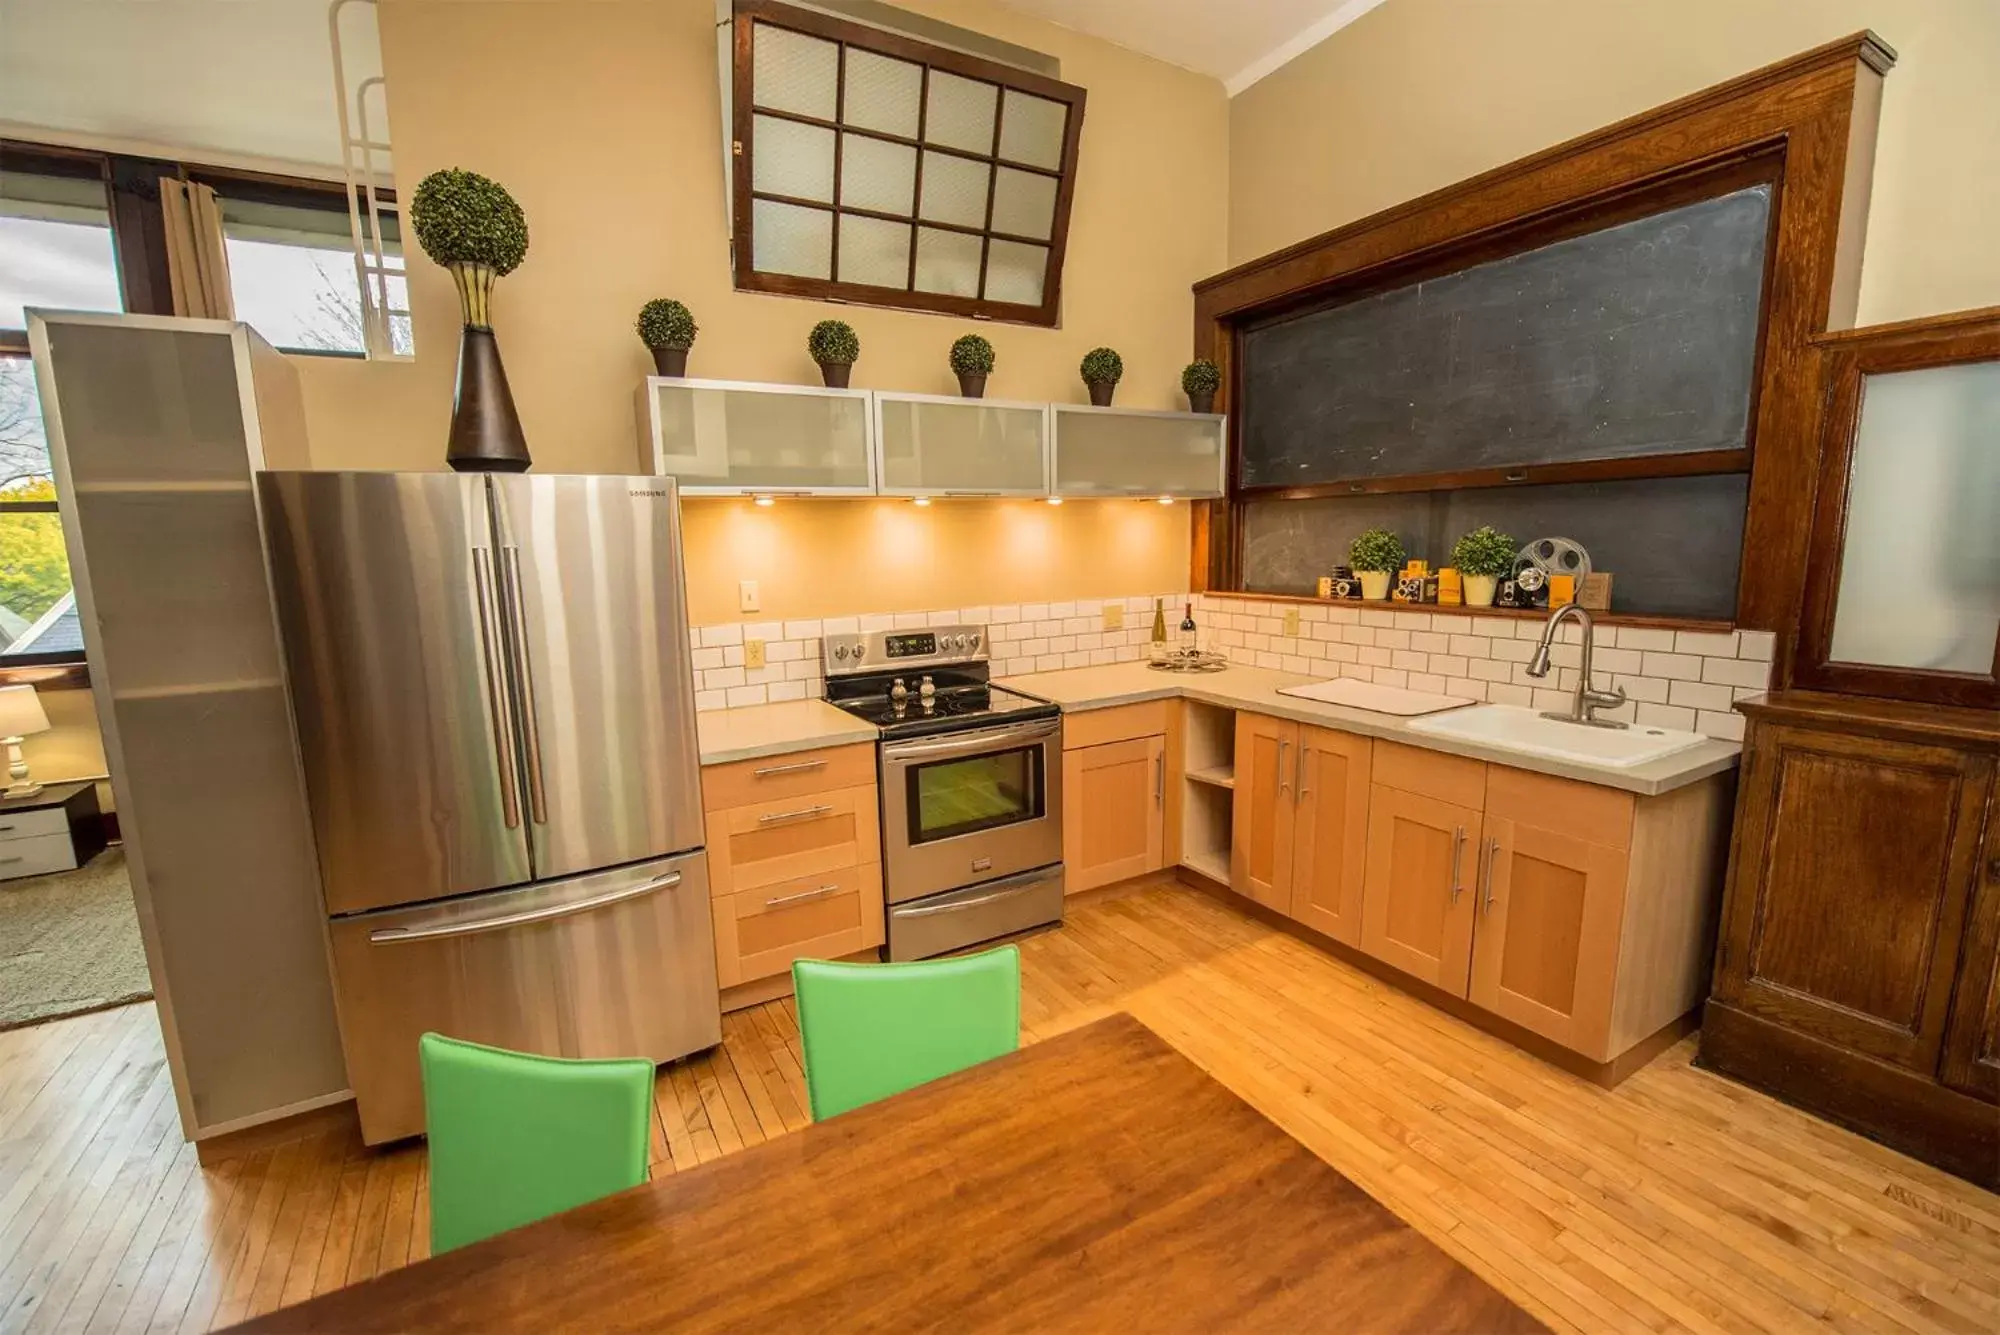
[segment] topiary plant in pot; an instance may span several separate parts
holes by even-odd
[[[1190,411],[1198,413],[1209,413],[1213,411],[1215,395],[1220,385],[1220,371],[1215,363],[1207,359],[1196,359],[1185,367],[1181,376],[1181,384],[1189,402]]]
[[[655,298],[642,307],[635,324],[636,331],[653,353],[658,374],[662,376],[679,377],[685,375],[688,352],[698,332],[698,327],[687,307],[677,299]]]
[[[502,365],[490,319],[493,283],[520,265],[528,246],[528,230],[522,209],[503,186],[477,173],[453,167],[430,174],[419,183],[410,201],[410,219],[423,252],[451,273],[462,304],[463,324],[447,462],[459,471],[521,471],[530,467],[530,455]]]
[[[958,379],[961,395],[971,398],[982,398],[987,377],[993,371],[996,361],[994,349],[988,340],[978,334],[966,334],[954,341],[949,352],[950,364]]]
[[[1467,606],[1491,606],[1494,601],[1498,578],[1512,573],[1518,548],[1512,538],[1487,526],[1482,526],[1457,538],[1452,550],[1452,559],[1461,576]]]
[[[860,348],[858,336],[850,325],[842,321],[828,320],[817,323],[810,332],[807,345],[809,353],[820,368],[825,386],[835,388],[848,388],[852,363],[858,359]]]
[[[1091,403],[1097,406],[1111,406],[1114,389],[1124,373],[1122,359],[1116,351],[1108,347],[1098,347],[1087,352],[1080,362],[1080,375],[1088,390]]]
[[[1378,527],[1368,529],[1355,538],[1350,545],[1350,565],[1361,581],[1364,599],[1380,601],[1387,598],[1391,576],[1403,566],[1406,555],[1404,547],[1396,535],[1387,529]]]

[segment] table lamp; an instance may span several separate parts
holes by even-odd
[[[17,798],[34,796],[42,790],[42,785],[30,779],[28,766],[22,754],[22,740],[25,735],[47,731],[51,725],[32,685],[0,687],[0,741],[4,741],[7,750],[9,785],[0,792],[0,797]]]

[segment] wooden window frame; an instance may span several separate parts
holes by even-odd
[[[740,290],[1049,327],[1059,324],[1061,290],[1086,98],[1086,90],[1032,72],[859,23],[766,0],[734,0],[732,39],[732,237],[734,286]],[[831,41],[842,47],[835,108],[844,102],[845,48],[852,47],[923,66],[917,137],[912,138],[754,106],[753,29],[760,22]],[[754,268],[753,203],[758,199],[814,209],[835,216],[829,272],[838,275],[840,214],[910,224],[910,289],[761,272]],[[999,144],[1005,109],[1004,94],[996,102],[992,152],[984,155],[922,142],[931,68],[1065,104],[1068,109],[1060,166],[1055,170],[1001,158]],[[1046,248],[1050,252],[1039,306],[914,290],[918,226],[981,238],[980,285],[984,291],[987,251],[993,238]],[[834,196],[832,203],[763,193],[753,190],[754,114],[831,130],[835,135]],[[841,136],[851,134],[917,149],[911,217],[841,204],[839,199]],[[996,175],[989,178],[985,225],[979,228],[919,220],[924,152],[937,152],[990,166]],[[1047,239],[995,232],[991,228],[995,179],[1000,166],[1058,180],[1051,234]]]
[[[1833,660],[1831,650],[1849,508],[1853,459],[1858,440],[1865,382],[1868,376],[2000,360],[2000,307],[1829,334],[1814,341],[1822,353],[1826,401],[1820,444],[1821,472],[1815,498],[1799,649],[1791,680],[1795,686],[1839,693],[1897,698],[1929,704],[2000,709],[2000,635],[1996,635],[1993,660],[1986,674],[1886,666]]]
[[[1229,495],[1196,508],[1190,580],[1196,591],[1242,591],[1241,382],[1240,330],[1247,324],[1359,291],[1370,282],[1396,283],[1445,255],[1461,268],[1487,247],[1522,249],[1556,238],[1566,219],[1584,231],[1595,230],[1637,200],[1651,213],[1681,184],[1750,160],[1777,163],[1752,421],[1745,449],[1686,459],[1694,471],[1750,471],[1750,489],[1734,625],[1777,632],[1777,682],[1785,680],[1802,596],[1813,484],[1818,476],[1819,389],[1811,338],[1853,324],[1881,87],[1896,54],[1873,34],[1862,31],[1230,269],[1195,285],[1194,355],[1214,359],[1224,372],[1218,406],[1229,414]],[[1409,489],[1602,479],[1624,475],[1625,460],[1409,478]]]

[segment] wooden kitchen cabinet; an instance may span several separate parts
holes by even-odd
[[[1988,802],[1987,842],[1982,871],[1965,928],[1959,978],[1947,1033],[1941,1078],[1947,1086],[1990,1102],[2000,1103],[2000,781],[1996,781]]]
[[[1371,791],[1361,945],[1366,952],[1416,978],[1459,998],[1467,996],[1477,901],[1471,890],[1475,855],[1482,836],[1482,812],[1434,797],[1374,784]]]
[[[1166,738],[1163,733],[1068,750],[1063,753],[1064,874],[1067,893],[1076,893],[1160,869],[1164,864]]]
[[[1237,892],[1280,912],[1289,912],[1294,850],[1296,764],[1298,753],[1299,724],[1246,712],[1237,714],[1234,757],[1233,840],[1231,855],[1231,885]]]
[[[1303,725],[1299,733],[1300,754],[1289,913],[1295,920],[1345,944],[1358,946],[1361,940],[1373,742],[1368,738]]]

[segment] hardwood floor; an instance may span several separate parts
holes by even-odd
[[[1166,881],[1073,907],[1064,929],[1024,941],[1023,1037],[1031,1042],[1118,1010],[1129,1011],[1466,1265],[1558,1330],[1746,1332],[1810,1329],[1988,1335],[2000,1328],[2000,1198],[1692,1067],[1690,1039],[1610,1093],[1557,1071],[1197,892]],[[267,1149],[203,1170],[180,1138],[154,1014],[145,1004],[0,1034],[0,1331],[205,1330],[420,1258],[428,1252],[424,1155],[417,1147],[376,1154],[333,1134]],[[807,1123],[795,1014],[786,1000],[726,1016],[721,1048],[663,1071],[657,1086],[654,1173],[675,1172]]]

